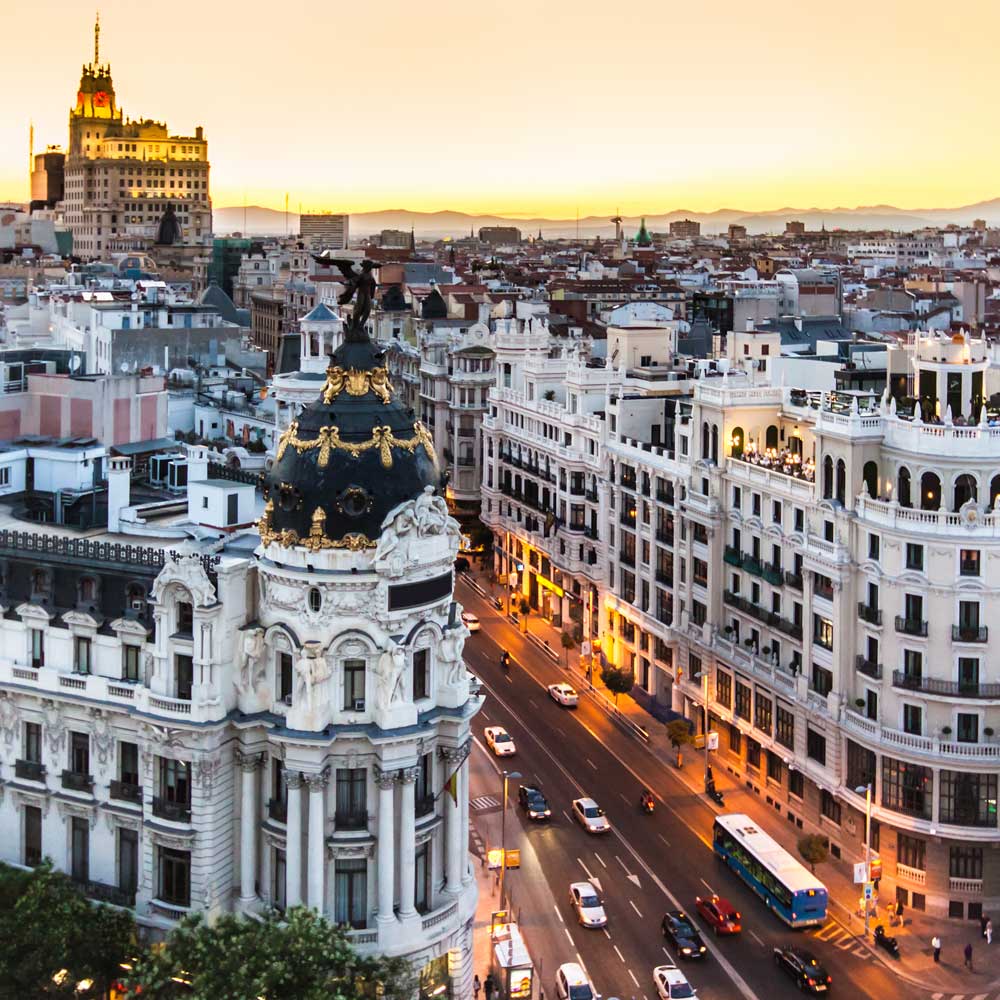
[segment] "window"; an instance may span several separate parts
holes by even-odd
[[[415,650],[413,657],[413,697],[414,701],[429,697],[429,671],[428,666],[429,654],[427,649]]]
[[[772,724],[772,702],[770,698],[765,696],[758,690],[755,694],[754,717],[754,724],[757,729],[770,735]]]
[[[24,744],[23,751],[25,760],[37,764],[41,764],[42,760],[41,737],[41,725],[37,723],[26,722],[24,726]]]
[[[293,687],[293,659],[291,654],[287,652],[278,652],[276,676],[277,682],[277,696],[280,701],[290,704]]]
[[[929,768],[883,756],[882,767],[881,806],[908,815],[930,820],[931,816],[931,772]]]
[[[802,800],[804,794],[804,778],[802,772],[795,770],[789,770],[789,794]]]
[[[193,660],[191,656],[182,654],[175,654],[176,699],[191,701],[192,696],[193,678]]]
[[[917,735],[921,735],[923,730],[923,714],[921,706],[905,703],[903,704],[903,730],[907,733]]]
[[[906,568],[910,570],[922,571],[924,566],[924,548],[922,544],[907,543],[906,548]]]
[[[91,641],[88,637],[74,636],[74,672],[81,674],[89,674],[91,671]]]
[[[875,561],[878,561],[880,557],[880,537],[875,534],[868,534],[868,558]]]
[[[961,772],[942,770],[940,774],[940,791],[939,802],[941,822],[964,826],[996,828],[997,823],[997,809],[998,777],[996,773]]]
[[[363,710],[365,702],[365,685],[366,663],[363,659],[345,660],[344,667],[344,710]]]
[[[122,648],[123,655],[122,672],[122,679],[126,681],[135,682],[139,681],[140,657],[140,646],[125,643]]]
[[[729,744],[731,752],[740,756],[742,749],[742,734],[736,725],[730,723],[729,728]]]
[[[962,549],[960,552],[960,575],[976,577],[980,576],[980,550]]]
[[[334,914],[336,923],[346,924],[354,928],[364,928],[367,924],[367,870],[368,864],[365,858],[344,858],[336,860],[334,883]]]
[[[828,790],[823,789],[821,793],[821,814],[825,817],[838,825],[841,823],[841,805]]]
[[[44,632],[39,629],[30,629],[30,644],[31,666],[36,669],[44,666]]]
[[[831,620],[814,613],[814,621],[813,640],[815,644],[825,649],[833,651],[833,624]]]
[[[24,864],[30,867],[34,867],[41,863],[42,857],[42,812],[40,807],[32,806],[25,806],[23,811],[24,835]]]
[[[960,693],[969,693],[976,694],[979,686],[979,659],[975,657],[959,657],[958,662],[958,683]]]
[[[776,720],[777,724],[775,736],[778,743],[790,749],[794,749],[794,715],[792,711],[782,706],[779,701],[776,710]]]
[[[717,670],[716,675],[716,688],[715,695],[717,703],[722,705],[728,708],[732,708],[732,678],[730,674],[721,670]]]
[[[958,742],[974,743],[978,741],[979,719],[979,715],[972,713],[958,713],[956,719],[956,738]]]
[[[426,913],[431,907],[431,867],[430,842],[428,839],[417,848],[415,854],[415,907],[418,913]]]
[[[926,863],[926,842],[922,839],[899,833],[897,841],[897,859],[898,863],[913,869],[924,870]]]
[[[89,880],[89,839],[90,827],[89,820],[78,817],[71,817],[71,842],[70,874],[73,880],[79,882],[85,882]]]
[[[737,679],[736,686],[736,690],[735,713],[737,717],[750,720],[751,716],[751,702],[752,692],[750,686],[740,683]]]
[[[983,876],[983,852],[981,847],[961,846],[952,846],[949,850],[949,874],[951,878],[981,880]]]
[[[177,805],[186,806],[190,805],[190,763],[164,758],[160,758],[159,766],[160,796],[166,801]]]
[[[756,740],[747,737],[747,766],[759,769],[761,762],[761,746]]]
[[[780,784],[782,779],[783,763],[781,758],[776,754],[772,752],[767,752],[767,778]]]
[[[772,501],[772,520],[774,524],[780,525],[782,521],[782,505],[780,501]]]
[[[846,786],[852,790],[871,784],[874,788],[876,769],[876,753],[848,739],[847,744],[847,771]]]
[[[69,770],[76,775],[89,775],[90,771],[89,744],[89,737],[86,733],[70,732],[69,761]]]
[[[188,602],[178,602],[176,606],[177,624],[177,633],[182,636],[191,637],[193,633],[193,606]]]
[[[794,508],[794,531],[801,532],[804,530],[804,511],[800,508]]]
[[[139,765],[138,744],[122,741],[119,745],[119,777],[122,782],[133,785],[139,785]]]
[[[158,898],[164,902],[181,907],[188,907],[190,903],[190,853],[162,847],[159,850]]]
[[[336,769],[336,802],[335,825],[347,829],[364,827],[367,823],[367,771],[363,768]]]
[[[810,727],[807,727],[807,756],[825,766],[826,762],[826,737]]]
[[[138,851],[138,831],[124,828],[118,828],[118,887],[123,891],[131,895],[135,894],[138,883],[139,856]]]
[[[904,678],[904,684],[907,682],[918,687],[922,677],[922,655],[921,651],[909,649],[904,649],[903,654]]]
[[[814,664],[812,674],[812,681],[811,686],[813,690],[824,697],[828,696],[832,688],[833,676],[832,672]]]

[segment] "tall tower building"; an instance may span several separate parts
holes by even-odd
[[[64,219],[73,236],[76,255],[100,259],[113,253],[147,249],[154,244],[203,244],[211,238],[212,226],[207,143],[199,126],[193,136],[171,136],[165,123],[149,120],[126,120],[116,98],[110,64],[100,62],[100,22],[95,23],[94,61],[83,66],[75,106],[70,110],[68,151],[65,169]]]

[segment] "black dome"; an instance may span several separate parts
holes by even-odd
[[[421,317],[424,319],[446,319],[448,314],[447,310],[447,306],[436,285],[424,299],[421,306]]]
[[[344,342],[333,355],[321,397],[304,411],[281,437],[266,488],[267,503],[260,527],[262,541],[288,545],[303,544],[310,548],[367,548],[375,543],[386,515],[397,505],[420,495],[426,486],[443,487],[443,478],[430,436],[413,412],[395,397],[381,351],[369,342]]]

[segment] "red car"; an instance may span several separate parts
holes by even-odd
[[[725,934],[735,934],[741,932],[741,915],[728,900],[717,895],[702,897],[696,897],[695,902],[696,909],[702,918],[709,924],[716,935]]]

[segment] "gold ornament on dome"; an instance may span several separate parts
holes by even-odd
[[[312,516],[309,536],[303,540],[295,529],[274,530],[271,525],[271,519],[274,509],[273,501],[268,501],[263,514],[257,525],[263,545],[276,544],[288,548],[300,545],[312,551],[324,549],[346,549],[352,551],[360,551],[375,547],[377,543],[361,533],[348,533],[341,539],[331,539],[325,536],[325,523],[326,515],[322,508],[317,507]]]
[[[385,404],[390,402],[393,387],[390,381],[387,368],[383,367],[364,370],[344,369],[338,366],[329,366],[326,373],[326,380],[322,393],[323,402],[328,405],[345,390],[350,396],[359,397],[371,392]]]
[[[293,421],[280,439],[276,453],[276,461],[281,460],[288,446],[294,447],[298,453],[318,448],[317,467],[326,468],[332,450],[342,450],[355,457],[374,448],[379,449],[382,466],[387,470],[393,466],[392,448],[397,447],[411,454],[422,445],[429,458],[436,463],[436,456],[431,435],[420,421],[413,424],[414,437],[407,439],[397,438],[389,425],[374,426],[370,440],[359,442],[346,442],[341,439],[339,428],[334,425],[320,428],[316,438],[306,439],[298,437],[298,421]]]

